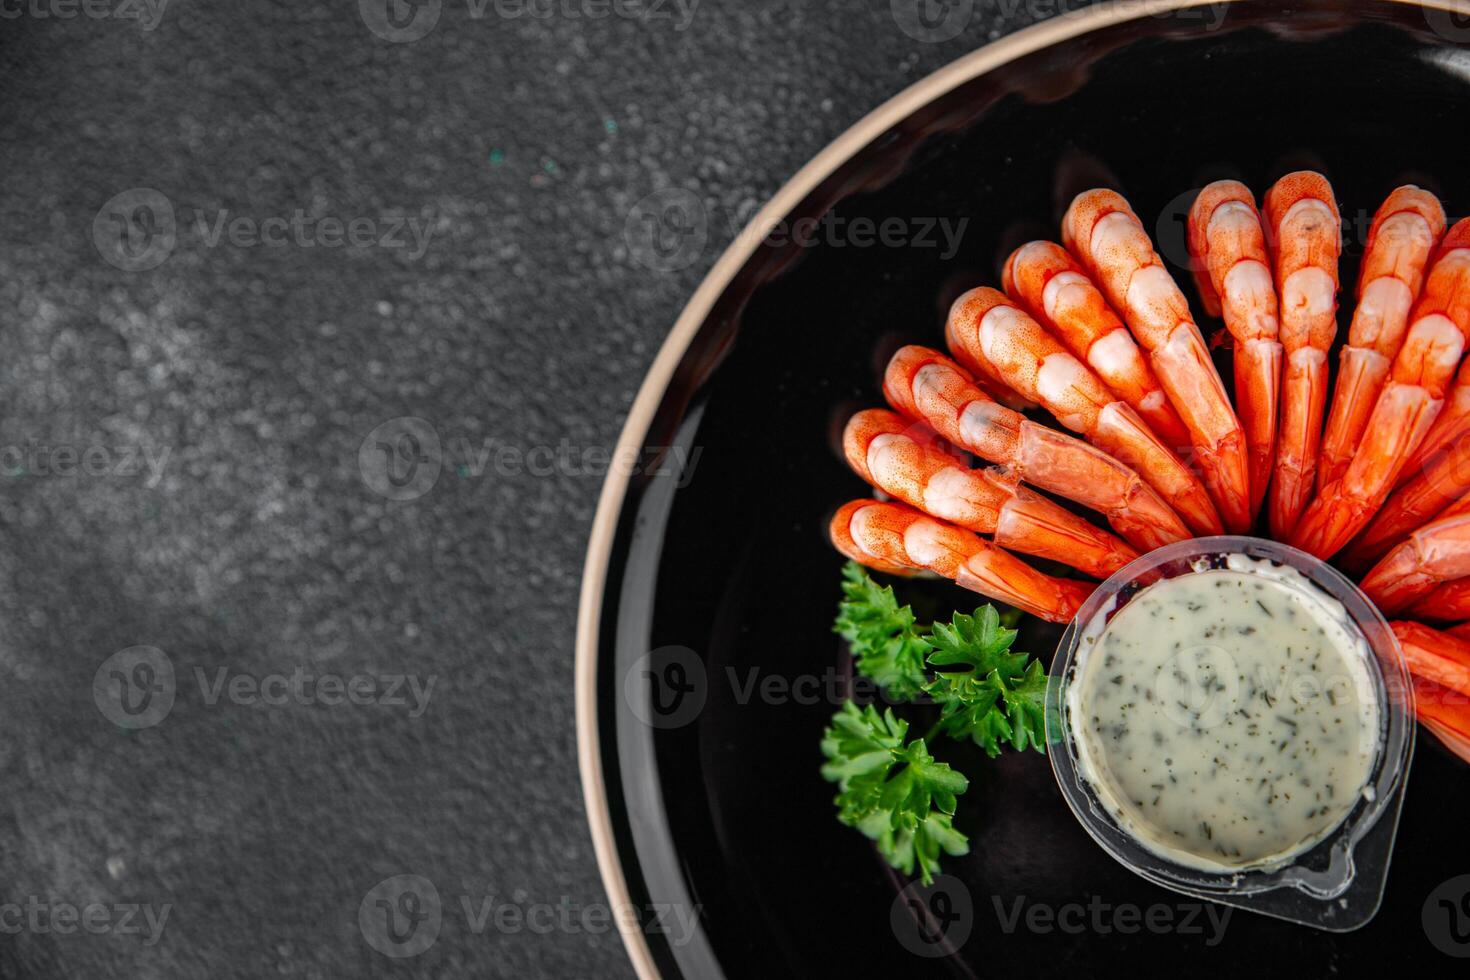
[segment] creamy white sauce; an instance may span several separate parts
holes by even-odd
[[[1368,782],[1379,750],[1380,706],[1369,666],[1371,649],[1342,606],[1294,570],[1233,554],[1223,569],[1206,569],[1162,580],[1139,591],[1107,622],[1105,611],[1084,626],[1066,704],[1080,772],[1116,822],[1149,850],[1177,863],[1213,872],[1280,865],[1327,837],[1371,790]]]

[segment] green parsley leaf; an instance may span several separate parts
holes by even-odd
[[[944,763],[934,760],[922,738],[907,743],[908,725],[889,709],[880,715],[872,705],[860,709],[850,700],[834,715],[821,744],[827,761],[822,768],[823,777],[838,784],[839,792],[835,800],[840,822],[857,828],[874,841],[889,864],[911,875],[916,865],[924,882],[929,883],[938,867],[940,851],[956,856],[968,852],[967,837],[951,826],[958,796],[968,788],[968,779]]]
[[[848,562],[843,571],[843,597],[833,629],[848,641],[859,671],[876,682],[891,695],[900,699],[910,698],[921,692],[928,680],[925,658],[931,646],[917,623],[910,606],[898,604],[891,587],[879,587],[863,567],[854,562]]]
[[[999,614],[990,605],[978,608],[973,616],[955,613],[950,624],[934,624],[930,641],[934,648],[927,660],[936,667],[964,666],[969,669],[937,672],[925,689],[941,706],[941,730],[954,738],[969,738],[994,758],[1004,742],[1019,750],[1030,747],[1043,750],[1043,709],[1047,680],[1038,663],[1023,653],[1010,652],[1017,631],[1002,626]]]

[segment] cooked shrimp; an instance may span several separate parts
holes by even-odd
[[[1316,484],[1321,489],[1342,476],[1361,440],[1371,412],[1394,359],[1402,345],[1411,308],[1422,287],[1426,268],[1435,246],[1445,231],[1445,214],[1436,196],[1409,184],[1395,189],[1375,213],[1366,245],[1347,345],[1341,350],[1339,371],[1318,459]]]
[[[1470,578],[1461,578],[1446,582],[1435,589],[1408,609],[1408,615],[1420,618],[1455,622],[1470,619]]]
[[[1172,404],[1191,433],[1195,459],[1227,530],[1238,533],[1250,528],[1249,481],[1244,434],[1183,295],[1154,250],[1148,234],[1123,197],[1106,189],[1082,192],[1069,207],[1062,224],[1064,245],[1075,255],[1113,306],[1122,312],[1137,341],[1150,352],[1151,364]]]
[[[1455,380],[1446,397],[1443,407],[1426,434],[1418,449],[1408,458],[1400,479],[1400,485],[1426,469],[1445,454],[1453,451],[1470,431],[1470,358],[1466,358],[1461,364]]]
[[[1417,676],[1412,676],[1416,714],[1421,725],[1440,740],[1448,749],[1465,761],[1470,762],[1470,697]]]
[[[1445,582],[1470,576],[1470,514],[1458,514],[1431,522],[1411,533],[1406,540],[1389,551],[1368,573],[1360,583],[1361,589],[1387,614],[1395,613],[1424,598]]]
[[[829,525],[834,547],[854,561],[884,570],[894,568],[927,569],[990,598],[1000,600],[1051,622],[1067,622],[1095,586],[1045,575],[972,532],[944,523],[904,504],[857,499],[840,508]]]
[[[1006,466],[1020,479],[1104,513],[1116,531],[1135,547],[1145,551],[1191,536],[1188,529],[1166,502],[1129,467],[1091,445],[1032,421],[994,401],[980,390],[965,370],[938,351],[911,345],[896,352],[885,373],[884,390],[891,405],[909,418],[927,422],[945,439],[991,462]]]
[[[1188,432],[1125,325],[1067,251],[1053,242],[1032,241],[1011,252],[1003,270],[1003,286],[1007,294],[1089,366],[1116,395],[1135,410],[1154,433],[1169,447],[1177,452],[1192,444]]]
[[[1348,567],[1363,567],[1380,557],[1412,531],[1441,516],[1450,516],[1450,507],[1459,513],[1470,505],[1470,438],[1456,441],[1437,457],[1432,458],[1418,475],[1404,483],[1391,494],[1366,529],[1349,546],[1343,556]]]
[[[1222,317],[1235,342],[1233,361],[1236,410],[1245,434],[1249,465],[1251,515],[1254,520],[1264,499],[1274,465],[1282,350],[1278,337],[1278,303],[1259,213],[1252,192],[1238,181],[1225,180],[1206,185],[1195,200],[1188,219],[1188,239],[1197,285],[1207,312]]]
[[[1420,722],[1449,748],[1466,761],[1470,761],[1470,644],[1462,637],[1413,623],[1399,621],[1390,624],[1397,638],[1412,676],[1416,713]]]
[[[1396,355],[1389,379],[1379,395],[1359,448],[1342,477],[1322,489],[1291,537],[1290,543],[1323,559],[1332,556],[1369,523],[1395,485],[1408,458],[1420,445],[1442,406],[1446,387],[1459,364],[1470,327],[1470,218],[1455,224],[1442,242],[1414,310],[1404,344]]]
[[[1338,287],[1338,260],[1341,249],[1341,221],[1331,187],[1321,174],[1300,170],[1282,177],[1265,195],[1264,210],[1280,297],[1280,333],[1286,361],[1282,387],[1276,472],[1270,495],[1269,518],[1273,535],[1281,539],[1289,534],[1312,495],[1327,392],[1327,355],[1336,332],[1336,298]]]
[[[844,455],[856,473],[880,490],[939,519],[976,532],[993,535],[996,544],[1011,550],[1056,560],[1103,579],[1139,555],[1119,539],[1047,499],[1022,487],[1016,478],[1000,468],[973,470],[924,423],[913,423],[886,409],[870,409],[855,414],[844,429]]]
[[[1065,426],[1130,467],[1164,497],[1195,534],[1221,534],[1222,526],[1206,489],[1148,427],[1132,408],[1116,398],[1097,376],[1011,300],[995,289],[980,287],[963,294],[953,304],[945,327],[949,349],[963,365],[986,364],[1011,388],[1047,409]]]

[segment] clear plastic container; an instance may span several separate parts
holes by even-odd
[[[1045,713],[1049,756],[1062,793],[1081,824],[1109,854],[1143,878],[1181,893],[1331,931],[1348,931],[1362,926],[1375,915],[1382,897],[1407,778],[1414,736],[1413,688],[1396,639],[1377,609],[1352,582],[1324,563],[1303,552],[1275,542],[1250,537],[1216,536],[1179,542],[1144,555],[1110,577],[1087,600],[1065,632],[1051,667]],[[1068,693],[1107,621],[1145,587],[1162,579],[1223,567],[1229,555],[1241,555],[1294,569],[1343,607],[1348,622],[1366,641],[1367,674],[1376,691],[1379,739],[1364,792],[1340,823],[1312,846],[1281,863],[1224,871],[1201,870],[1169,859],[1145,845],[1110,814],[1079,765],[1079,751],[1068,712]]]

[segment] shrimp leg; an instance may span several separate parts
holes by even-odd
[[[1406,540],[1388,552],[1363,578],[1360,587],[1386,614],[1396,613],[1426,597],[1444,582],[1470,576],[1470,514],[1460,514],[1431,522],[1410,534]]]
[[[1241,534],[1250,527],[1249,478],[1243,432],[1181,291],[1162,263],[1140,221],[1120,194],[1106,190],[1090,190],[1075,197],[1062,221],[1063,244],[1074,254],[1112,305],[1121,312],[1138,342],[1150,352],[1151,364],[1171,402],[1191,434],[1197,464],[1227,530]]]
[[[856,499],[842,506],[834,516],[828,529],[835,548],[851,559],[882,570],[894,568],[927,569],[955,581],[959,585],[1053,622],[1067,622],[1095,587],[1086,583],[1047,576],[973,533],[934,519],[905,504]]]
[[[1280,333],[1287,362],[1283,381],[1277,466],[1268,513],[1273,537],[1286,538],[1311,499],[1327,394],[1327,355],[1336,331],[1335,315],[1342,222],[1329,183],[1318,173],[1303,170],[1283,176],[1265,195],[1264,210],[1280,293]]]
[[[1042,496],[1023,488],[1015,477],[1000,468],[973,470],[924,423],[913,423],[886,409],[870,409],[855,414],[844,429],[843,450],[852,469],[876,488],[933,516],[978,533],[990,534],[1000,547],[1061,562],[1103,579],[1137,557],[1137,552],[1120,540]]]
[[[1168,504],[1129,467],[1086,443],[1029,420],[989,398],[960,366],[935,350],[910,345],[895,353],[885,373],[884,392],[893,407],[908,418],[927,422],[944,438],[991,462],[1006,466],[1020,479],[1101,512],[1124,539],[1142,551],[1190,537],[1190,532]]]
[[[1250,190],[1237,181],[1217,181],[1202,189],[1189,213],[1188,238],[1199,290],[1207,310],[1222,317],[1234,340],[1234,386],[1238,415],[1245,434],[1249,464],[1251,517],[1255,518],[1264,499],[1276,456],[1276,433],[1283,347],[1279,341],[1278,303],[1259,214]]]
[[[1375,213],[1366,245],[1347,345],[1341,350],[1339,371],[1318,460],[1316,483],[1320,490],[1342,476],[1361,440],[1371,412],[1404,339],[1411,308],[1422,287],[1428,262],[1446,226],[1443,208],[1435,195],[1408,184],[1394,190]]]
[[[953,304],[946,324],[946,337],[952,353],[963,364],[986,364],[1010,387],[1046,408],[1066,427],[1132,468],[1167,500],[1192,531],[1198,534],[1220,534],[1223,528],[1207,490],[1147,426],[1132,408],[1116,398],[1098,377],[1025,312],[998,290],[982,287],[963,294]]]
[[[1395,358],[1390,377],[1380,393],[1359,448],[1342,477],[1323,488],[1304,514],[1289,543],[1322,559],[1332,556],[1369,523],[1399,479],[1406,461],[1419,446],[1442,407],[1446,387],[1461,359],[1470,325],[1470,219],[1464,219],[1449,231],[1439,249],[1413,313],[1406,339]]]
[[[1011,252],[1003,269],[1004,291],[1091,368],[1118,397],[1131,406],[1167,447],[1179,452],[1191,444],[1190,435],[1125,325],[1066,250],[1052,242],[1032,241]]]

